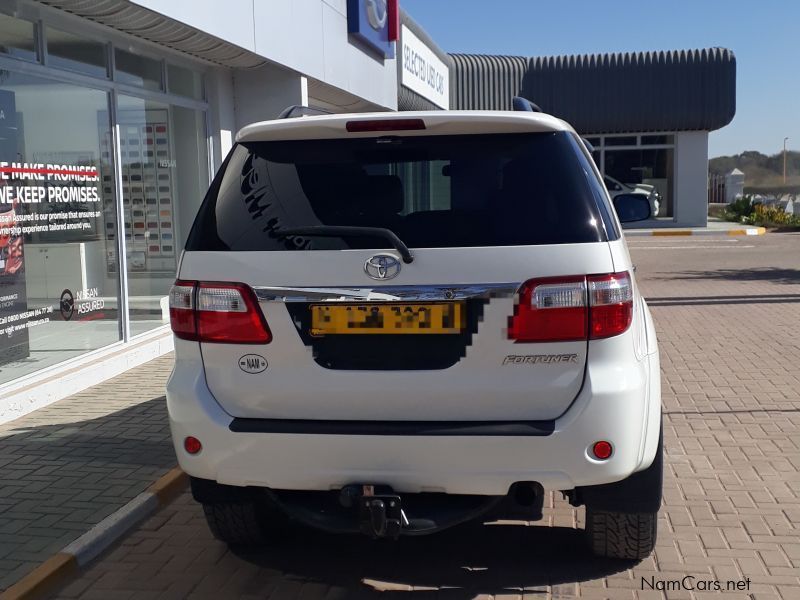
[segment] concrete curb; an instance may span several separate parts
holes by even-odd
[[[764,235],[767,229],[763,227],[746,227],[748,228],[724,229],[671,229],[641,230],[624,230],[625,237],[631,237],[652,236],[661,237],[686,236],[745,236]]]
[[[94,526],[90,530],[68,545],[61,551],[48,559],[10,587],[0,594],[0,600],[27,600],[40,597],[60,584],[99,555],[122,537],[134,526],[176,497],[188,485],[188,476],[177,466],[160,478],[145,491]]]

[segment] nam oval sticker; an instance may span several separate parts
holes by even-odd
[[[260,373],[266,370],[268,366],[268,364],[265,358],[256,354],[248,354],[241,357],[238,362],[240,369],[244,372],[250,374],[255,374]]]

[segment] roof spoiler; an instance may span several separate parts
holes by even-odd
[[[335,114],[333,112],[316,106],[291,105],[286,108],[278,115],[277,119],[284,119],[301,117],[306,116],[314,116]]]
[[[533,112],[543,112],[539,106],[527,99],[519,96],[514,96],[512,99],[512,108],[514,111]]]

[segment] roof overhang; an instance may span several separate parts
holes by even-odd
[[[732,51],[722,48],[711,49],[522,58],[517,57],[455,54],[457,108],[484,108],[507,109],[512,95],[521,95],[536,103],[546,112],[562,118],[583,134],[699,130],[711,131],[727,125],[734,118],[736,106],[736,60]]]
[[[265,64],[269,61],[254,53],[148,9],[124,0],[37,0],[41,3],[90,20],[114,29],[209,62],[232,68],[255,68]]]

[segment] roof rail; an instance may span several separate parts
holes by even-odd
[[[333,112],[319,107],[298,105],[291,105],[286,108],[278,115],[277,119],[298,118],[296,117],[310,116],[327,115],[334,114]]]
[[[527,99],[519,96],[514,96],[512,99],[512,108],[514,111],[537,112],[543,112],[539,106]]]

